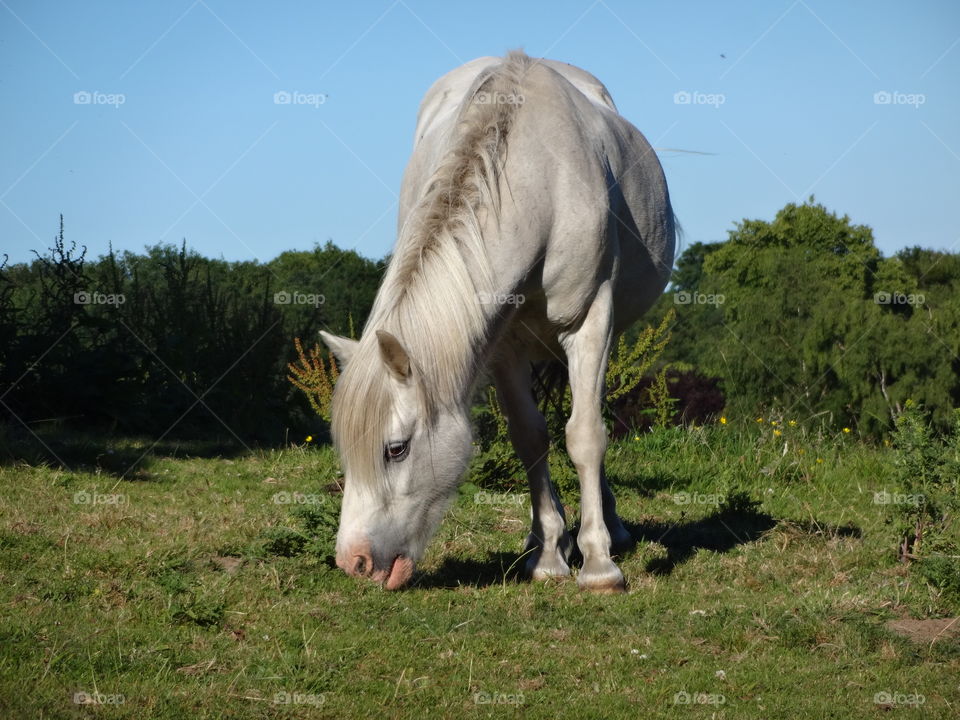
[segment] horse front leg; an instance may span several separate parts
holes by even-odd
[[[507,419],[511,442],[526,471],[531,497],[531,530],[525,543],[524,552],[529,553],[525,564],[526,574],[536,580],[570,575],[569,560],[573,547],[573,541],[566,527],[566,520],[562,505],[550,480],[548,462],[549,442],[546,421],[537,407],[532,391],[530,365],[525,357],[510,352],[510,357],[502,358],[493,368],[499,403]]]
[[[571,414],[566,426],[567,451],[579,475],[581,491],[581,524],[577,542],[583,556],[583,565],[578,577],[578,585],[583,589],[598,592],[621,592],[625,590],[625,581],[621,571],[611,559],[611,525],[620,544],[629,536],[617,517],[612,494],[606,484],[603,471],[603,464],[607,443],[607,434],[601,411],[606,370],[613,332],[612,288],[609,280],[601,284],[583,322],[576,331],[562,335],[560,339],[567,356],[572,400]]]

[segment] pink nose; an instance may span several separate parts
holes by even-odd
[[[372,556],[367,548],[360,546],[356,546],[347,549],[344,553],[338,553],[336,561],[338,566],[348,574],[352,576],[361,577],[370,576],[373,572],[373,561]]]
[[[372,554],[368,542],[356,542],[337,553],[336,564],[344,571],[351,576],[369,578],[390,590],[400,589],[409,582],[415,572],[415,564],[413,560],[403,555],[397,555],[387,567],[375,568]]]

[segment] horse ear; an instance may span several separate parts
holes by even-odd
[[[382,330],[376,331],[381,356],[391,375],[396,379],[405,383],[410,377],[410,362],[408,354],[398,339],[390,333]]]
[[[321,330],[319,333],[324,343],[334,355],[342,367],[346,366],[352,358],[358,344],[358,341],[348,338],[331,334]]]

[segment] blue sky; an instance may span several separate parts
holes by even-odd
[[[397,191],[410,148],[418,103],[434,79],[466,60],[516,48],[583,66],[606,83],[622,112],[659,148],[678,148],[712,154],[660,153],[677,213],[686,231],[685,242],[722,240],[737,219],[770,218],[785,204],[815,194],[818,201],[874,228],[878,246],[888,255],[907,245],[957,249],[960,244],[960,5],[954,1],[828,3],[824,0],[656,3],[603,0],[462,3],[407,0],[260,3],[220,0],[82,3],[0,0],[0,138],[0,248],[15,263],[48,246],[64,213],[68,239],[87,246],[94,257],[112,247],[137,251],[157,242],[186,243],[210,257],[269,260],[285,249],[305,249],[327,240],[374,258],[386,254],[394,241]],[[276,104],[277,92],[297,93],[298,103]]]

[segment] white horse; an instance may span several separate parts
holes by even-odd
[[[563,509],[548,475],[548,430],[531,391],[531,362],[556,359],[567,364],[573,408],[566,426],[566,445],[581,481],[580,588],[599,591],[622,591],[626,583],[610,552],[633,544],[620,520],[602,469],[607,440],[601,409],[608,356],[613,338],[651,306],[667,282],[675,250],[674,218],[660,162],[642,134],[618,113],[606,88],[590,74],[570,65],[511,52],[506,58],[479,58],[445,75],[430,88],[420,107],[414,149],[402,182],[397,244],[360,341],[320,333],[343,367],[333,398],[332,430],[346,476],[336,553],[338,565],[351,575],[367,576],[393,590],[406,585],[455,492],[471,455],[470,399],[474,383],[484,365],[491,371],[513,444],[529,479],[532,509],[526,569],[534,579],[568,575],[572,545]]]

